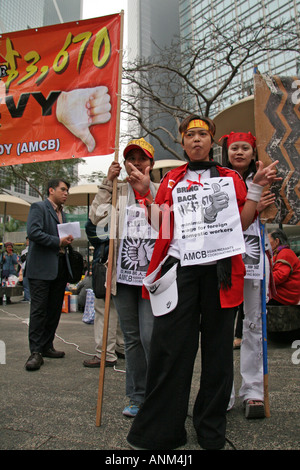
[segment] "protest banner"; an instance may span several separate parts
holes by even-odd
[[[116,228],[116,215],[117,193],[117,178],[113,179],[112,198],[112,211],[110,223],[109,249],[107,265],[106,290],[104,315],[102,344],[102,349],[101,356],[105,359],[107,350],[108,330],[111,296],[112,274],[114,255],[114,235]],[[117,86],[116,125],[115,149],[114,160],[117,163],[119,159],[119,143],[120,125],[121,103],[122,70],[123,37],[124,25],[124,11],[122,10],[120,14],[120,32],[119,55]],[[104,384],[106,361],[102,360],[100,366],[97,401],[96,418],[96,426],[101,426],[102,414],[102,408],[104,392]]]
[[[116,132],[119,66],[120,44],[120,32],[121,14],[116,14],[98,18],[3,34],[0,39],[1,76],[0,85],[0,166],[102,155],[114,154]]]

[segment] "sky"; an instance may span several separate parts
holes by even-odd
[[[83,0],[83,12],[82,19],[86,19],[91,18],[104,16],[121,12],[121,10],[124,10],[124,30],[123,45],[126,40],[126,16],[127,0]],[[101,170],[106,174],[110,165],[113,160],[113,157],[99,156],[89,157],[84,160],[88,163],[85,165],[79,165],[79,175],[86,175],[92,173],[93,171],[97,171]],[[80,182],[82,184],[86,182],[82,179]]]

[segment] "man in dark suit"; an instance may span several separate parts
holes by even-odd
[[[73,239],[72,234],[63,238],[59,238],[58,229],[59,224],[65,222],[65,215],[62,208],[67,198],[70,184],[60,179],[53,179],[48,184],[48,196],[46,200],[34,203],[31,206],[27,222],[27,233],[30,241],[28,254],[26,263],[25,274],[29,281],[31,300],[29,331],[29,345],[31,354],[25,365],[26,370],[38,370],[44,362],[43,357],[59,358],[64,357],[65,353],[54,349],[53,344],[55,334],[60,318],[65,289],[70,271],[70,266],[66,247],[72,243]]]

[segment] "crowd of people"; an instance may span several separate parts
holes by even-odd
[[[4,249],[0,255],[0,264],[1,286],[5,287],[7,285],[12,287],[15,286],[23,286],[24,296],[21,302],[30,302],[30,294],[29,289],[28,280],[24,274],[25,267],[28,250],[29,240],[26,236],[25,246],[20,255],[14,252],[14,245],[12,242],[8,242],[4,243]],[[11,305],[11,294],[5,295],[6,299],[6,305]],[[3,300],[4,294],[1,293],[0,298],[0,305],[3,305]]]
[[[201,351],[201,374],[198,393],[193,407],[193,422],[199,444],[203,449],[222,449],[225,443],[226,413],[234,406],[235,394],[233,371],[234,327],[237,310],[243,310],[240,350],[240,369],[242,384],[239,393],[247,418],[264,418],[264,408],[261,302],[264,291],[267,303],[275,305],[295,305],[300,303],[300,260],[290,248],[286,234],[278,228],[263,240],[260,228],[260,213],[276,200],[270,186],[281,179],[277,172],[276,161],[265,167],[258,157],[255,137],[249,132],[232,132],[222,138],[222,165],[213,160],[215,125],[209,118],[192,114],[182,121],[179,128],[185,163],[167,172],[159,184],[152,182],[151,171],[154,165],[154,148],[143,137],[129,141],[123,153],[127,179],[120,181],[121,165],[115,161],[110,165],[107,176],[102,182],[90,208],[89,221],[97,236],[97,227],[110,226],[113,192],[116,187],[115,226],[107,232],[113,235],[113,264],[111,272],[111,304],[106,357],[102,358],[102,337],[104,318],[104,300],[95,297],[95,355],[82,363],[86,367],[99,367],[103,359],[107,367],[115,366],[118,357],[125,357],[127,406],[122,410],[124,416],[133,418],[127,441],[132,449],[166,450],[178,448],[187,442],[185,426],[195,359],[200,345]],[[28,282],[30,291],[29,356],[25,366],[28,371],[38,370],[44,364],[43,357],[62,358],[66,353],[54,349],[54,336],[59,322],[65,289],[71,275],[68,248],[73,242],[73,236],[59,237],[57,226],[65,221],[63,206],[68,197],[69,183],[60,178],[49,181],[47,200],[31,204],[27,225],[29,248],[23,268],[23,282]],[[6,253],[2,256],[4,270],[20,261],[12,257],[10,245],[6,244]],[[77,286],[80,293],[93,286],[90,274]],[[267,285],[262,291],[262,282]]]

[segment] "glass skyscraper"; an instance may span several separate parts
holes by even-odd
[[[23,30],[55,24],[73,21],[80,20],[82,16],[82,0],[0,0],[0,33],[6,33],[19,30]]]
[[[238,30],[242,24],[256,25],[260,20],[266,30],[271,23],[278,23],[292,20],[298,36],[300,45],[300,25],[299,20],[300,0],[289,0],[285,2],[279,0],[179,0],[180,36],[189,40],[192,45],[194,41],[205,37],[212,25],[222,25],[223,30]],[[266,73],[289,76],[299,76],[300,71],[299,52],[277,51],[259,52],[254,59],[261,73]],[[241,67],[239,73],[217,102],[211,112],[212,116],[239,100],[253,93],[253,62],[248,62]],[[209,84],[212,94],[225,81],[226,68],[217,67],[218,59],[216,50],[216,62],[210,61],[206,64],[202,63],[196,75],[197,86]]]

